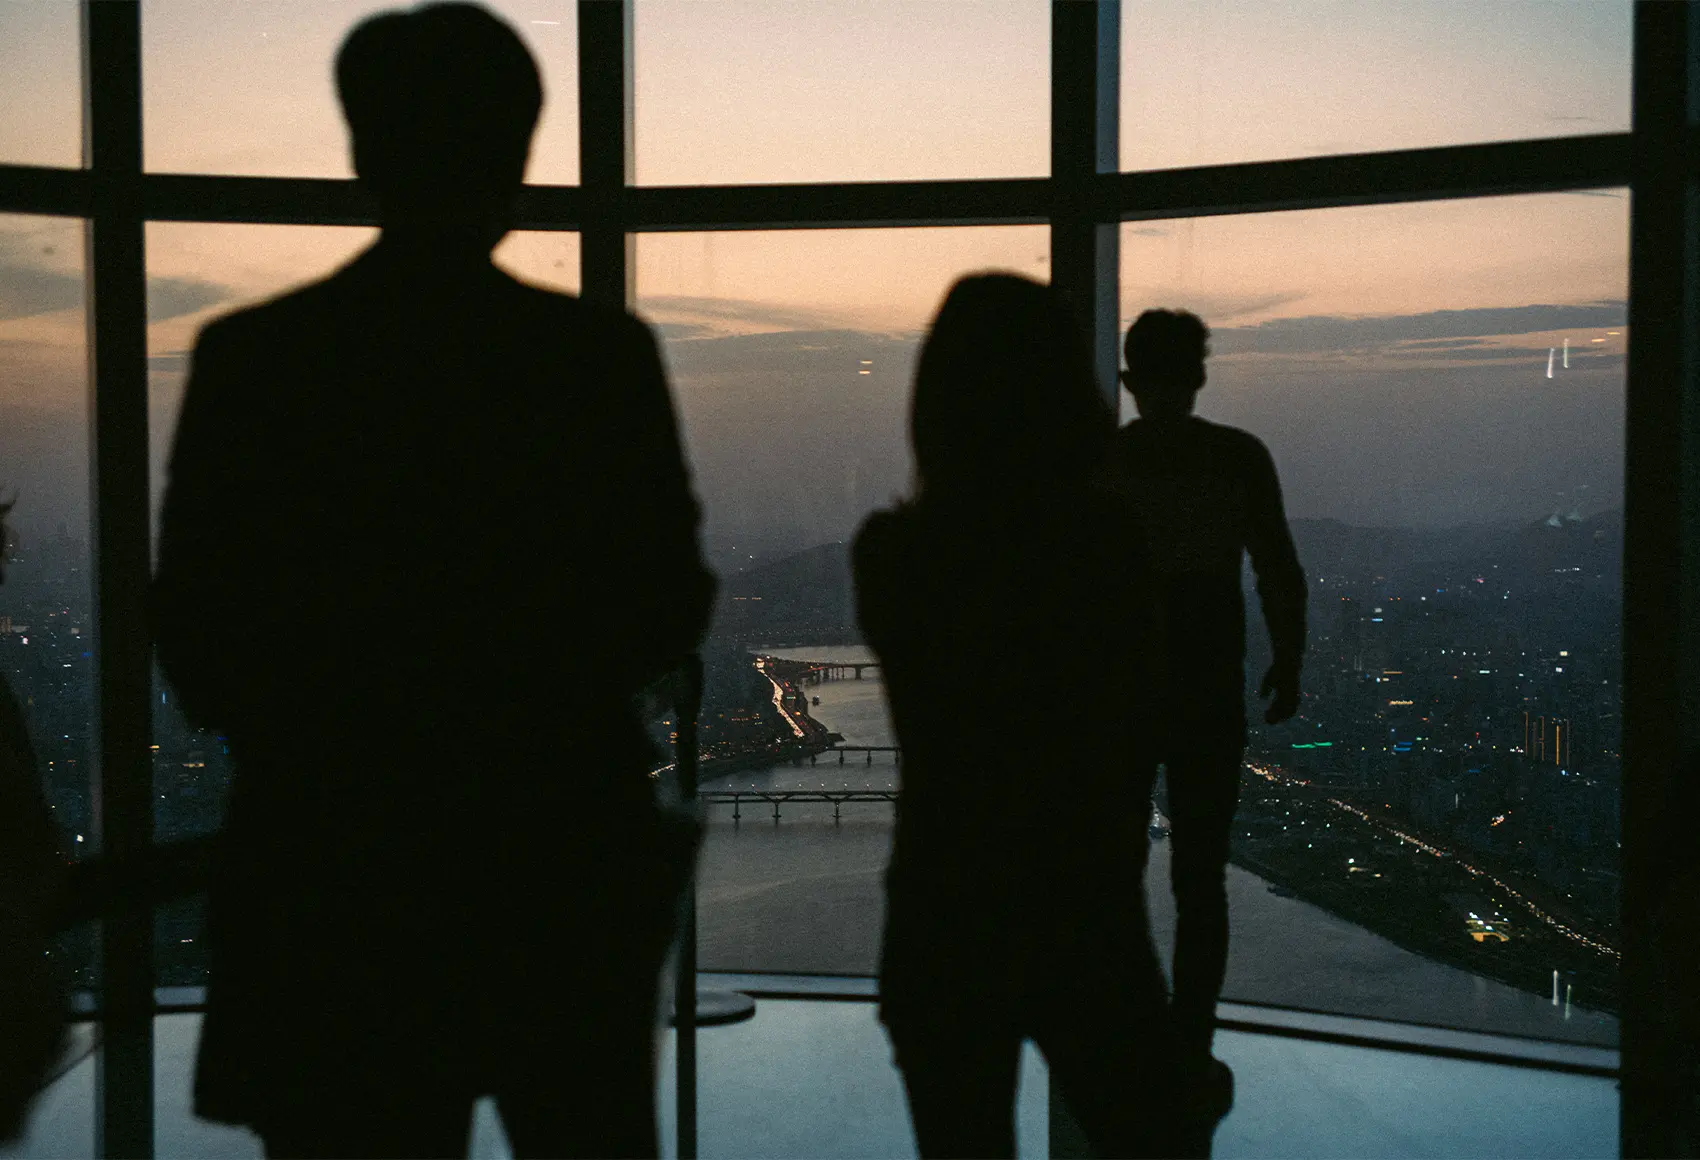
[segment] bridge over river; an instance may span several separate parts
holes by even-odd
[[[889,753],[893,755],[893,764],[901,765],[902,755],[901,747],[896,745],[851,745],[835,744],[817,752],[811,753],[808,760],[810,765],[816,765],[821,757],[837,753],[837,764],[846,765],[846,755],[852,753],[860,753],[865,755],[864,765],[873,765],[875,753]]]
[[[772,806],[772,819],[777,823],[781,817],[781,805],[792,803],[827,803],[833,806],[834,821],[841,820],[841,805],[855,803],[889,803],[896,809],[900,808],[900,790],[892,788],[885,790],[775,790],[699,791],[696,800],[711,805],[730,804],[733,808],[732,817],[735,822],[741,819],[742,805],[759,803]]]
[[[774,662],[793,667],[792,671],[802,670],[796,679],[805,684],[817,684],[824,681],[844,679],[862,679],[866,670],[884,670],[881,662],[875,659],[815,660],[777,656],[767,653],[756,653],[758,662]]]

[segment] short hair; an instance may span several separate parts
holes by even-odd
[[[996,485],[1041,485],[1085,477],[1098,466],[1114,433],[1114,416],[1094,374],[1089,347],[1068,302],[1056,288],[1016,274],[994,272],[965,276],[952,287],[934,320],[917,362],[910,418],[911,436],[920,491]]]
[[[478,4],[454,2],[381,12],[358,24],[344,40],[334,64],[338,94],[362,164],[362,177],[387,194],[430,194],[446,185],[455,190],[499,188],[520,177],[542,105],[542,83],[531,53],[510,26]]]
[[[1204,362],[1209,355],[1209,328],[1197,315],[1185,310],[1151,309],[1143,312],[1129,328],[1124,341],[1124,354],[1130,375],[1139,380],[1163,383],[1189,382],[1201,376]]]

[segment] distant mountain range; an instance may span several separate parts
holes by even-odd
[[[1620,508],[1587,517],[1562,513],[1543,520],[1434,529],[1360,527],[1329,519],[1294,519],[1289,522],[1301,561],[1311,577],[1362,574],[1395,575],[1436,570],[1455,571],[1460,564],[1487,570],[1497,565],[1502,578],[1525,580],[1549,576],[1562,569],[1577,569],[1612,582],[1620,576],[1624,518]],[[723,577],[717,631],[749,643],[823,643],[857,640],[848,542],[820,545]]]
[[[715,632],[749,643],[843,643],[857,640],[848,542],[836,542],[820,545],[722,578]]]
[[[1332,519],[1296,519],[1289,521],[1299,555],[1309,575],[1409,568],[1414,566],[1472,564],[1517,573],[1550,573],[1554,568],[1575,567],[1610,575],[1620,574],[1624,515],[1619,508],[1584,518],[1574,514],[1556,514],[1544,520],[1430,529],[1356,527]]]

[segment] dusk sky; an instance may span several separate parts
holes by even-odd
[[[1628,198],[1622,191],[1125,224],[1122,313],[1157,304],[1194,308],[1218,331],[1202,412],[1259,431],[1277,454],[1293,513],[1375,524],[1441,524],[1544,516],[1561,506],[1610,507],[1620,495]],[[761,535],[799,547],[848,534],[861,514],[907,486],[903,410],[916,340],[952,279],[991,266],[1046,276],[1049,245],[1044,227],[994,228],[647,235],[637,241],[638,310],[661,327],[717,550]],[[1627,129],[1629,100],[1629,4],[1556,0],[1528,4],[1128,2],[1123,12],[1123,165],[1154,167]],[[638,2],[635,19],[636,177],[643,184],[1040,175],[1048,169],[1048,13],[1043,1],[813,4]],[[374,4],[292,0],[148,0],[143,5],[146,162],[152,170],[348,176],[347,149],[329,75],[337,41]],[[0,215],[0,482],[21,492],[24,525],[85,520],[81,233],[74,223]],[[187,348],[206,319],[324,272],[365,245],[369,230],[154,224],[148,234],[156,449],[165,446]],[[69,165],[78,161],[76,6],[66,0],[0,0],[0,102],[27,115],[0,118],[0,161]],[[528,176],[552,184],[577,180],[575,6],[562,0],[492,3],[526,38],[542,67],[548,97]],[[571,290],[578,283],[576,235],[513,236],[498,256],[520,276]],[[1572,360],[1547,379],[1547,351],[1569,339]]]

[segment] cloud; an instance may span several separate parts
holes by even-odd
[[[0,258],[0,321],[16,319],[84,307],[85,279],[81,274],[48,269],[25,262],[10,261]],[[233,291],[220,284],[189,278],[156,277],[147,279],[148,322],[156,322],[185,315],[233,299]]]
[[[1406,350],[1419,349],[1448,350],[1458,350],[1486,345],[1486,340],[1479,338],[1460,339],[1447,338],[1439,339],[1410,341],[1401,344],[1401,348]]]
[[[74,256],[81,253],[80,244],[73,246],[61,236],[65,231],[58,229],[0,233],[0,322],[84,308],[87,282],[84,270]],[[149,277],[146,284],[148,316],[150,323],[177,317],[234,299],[230,287],[201,279],[173,277]]]
[[[147,281],[147,300],[148,322],[154,323],[194,313],[202,309],[231,300],[235,296],[230,288],[219,284],[189,278],[155,277]]]
[[[918,348],[919,336],[899,336],[852,329],[814,329],[734,334],[714,333],[672,340],[666,344],[666,358],[671,370],[678,375],[815,375],[840,368],[853,372],[859,370],[863,359],[872,360],[881,376],[899,359],[907,377],[908,361]]]
[[[1358,351],[1399,346],[1422,340],[1453,340],[1623,326],[1626,322],[1626,303],[1619,299],[1578,305],[1538,305],[1433,311],[1413,314],[1363,317],[1318,315],[1274,319],[1250,326],[1213,328],[1212,345],[1216,354],[1278,354]]]
[[[1198,315],[1215,328],[1219,320],[1229,320],[1267,312],[1300,301],[1305,295],[1297,292],[1271,292],[1258,294],[1228,293],[1158,288],[1138,293],[1140,301],[1131,306],[1133,313],[1121,321],[1124,330],[1137,314],[1149,308],[1186,309]]]
[[[1522,346],[1484,346],[1441,351],[1449,360],[1478,362],[1532,360],[1543,364],[1551,347],[1546,345],[1536,347]],[[1570,355],[1571,369],[1580,369],[1587,366],[1621,362],[1623,357],[1620,353],[1581,351],[1573,348]],[[1404,353],[1410,350],[1409,346],[1401,345],[1396,348],[1396,353]],[[1420,353],[1435,353],[1430,349]]]
[[[640,298],[637,305],[639,313],[646,317],[661,320],[661,325],[695,327],[705,334],[714,332],[713,323],[733,324],[736,329],[754,328],[787,331],[812,330],[831,325],[834,319],[819,311],[802,310],[742,299],[678,295],[648,295]]]
[[[84,278],[75,275],[0,259],[0,320],[9,320],[82,307]]]

